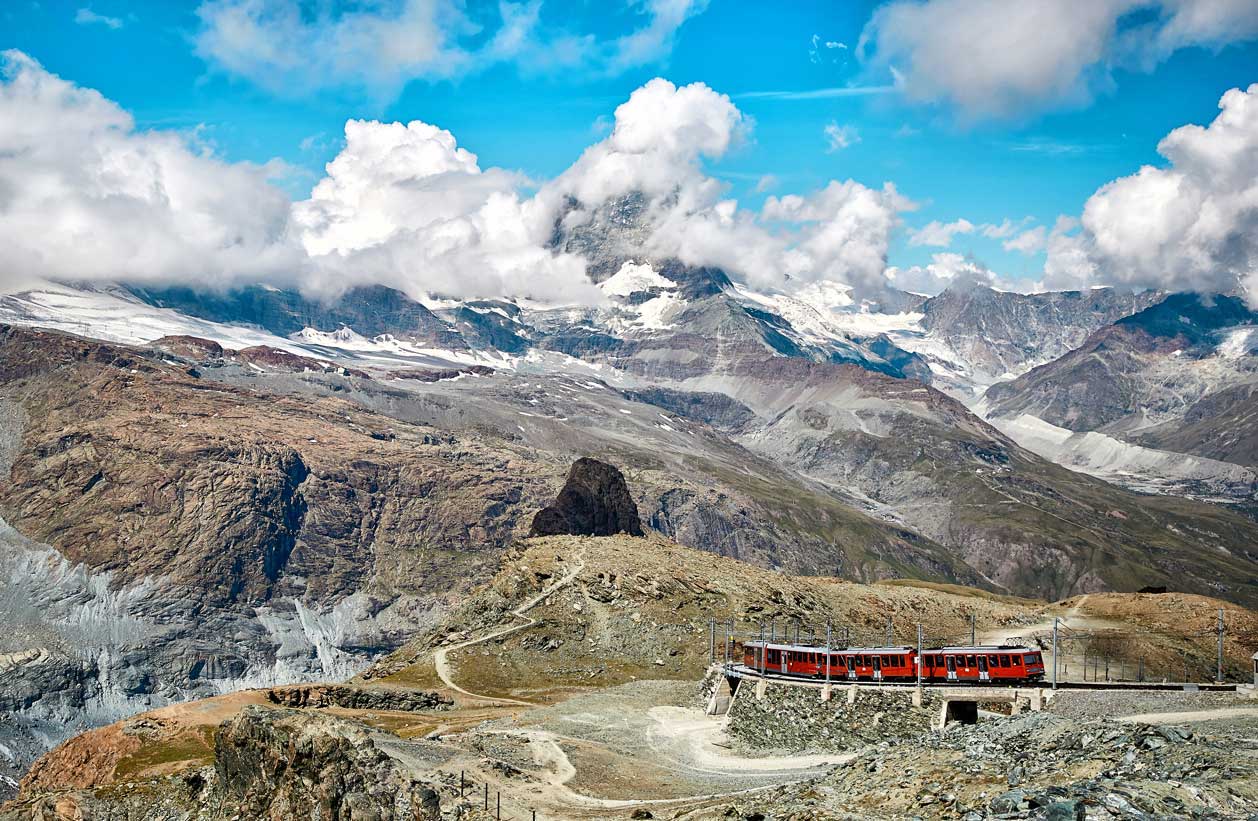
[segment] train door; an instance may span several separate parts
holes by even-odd
[[[881,656],[875,655],[872,660],[873,678],[876,681],[880,681],[882,678]]]
[[[956,662],[956,658],[952,655],[945,656],[946,672],[946,679],[950,681],[957,681]]]
[[[857,676],[856,667],[856,661],[857,657],[852,655],[844,656],[847,669],[847,678],[850,680],[856,680]]]
[[[979,655],[977,659],[977,664],[980,682],[990,681],[990,674],[988,664],[988,657],[985,655]]]
[[[789,672],[789,659],[793,654],[787,651],[781,651],[781,673],[786,674]]]

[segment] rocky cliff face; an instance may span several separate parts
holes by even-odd
[[[347,821],[436,821],[441,818],[440,798],[434,787],[417,778],[405,763],[392,757],[380,743],[382,734],[354,721],[313,712],[247,706],[213,730],[205,767],[189,768],[189,745],[207,744],[172,735],[163,722],[143,719],[81,736],[41,761],[24,781],[20,799],[0,809],[0,818],[11,821],[57,818],[102,818],[141,821],[176,818],[216,821],[237,818],[270,819],[320,818]],[[163,757],[181,765],[172,775],[161,773]],[[137,766],[137,760],[149,765],[134,775],[123,768]]]
[[[1153,292],[1131,294],[1112,289],[1025,294],[998,291],[983,286],[972,285],[960,288],[951,288],[925,301],[920,309],[923,314],[922,325],[932,336],[945,342],[976,369],[994,377],[1006,374],[1019,374],[1034,366],[1053,360],[1078,347],[1092,332],[1159,302],[1164,294]]]
[[[608,536],[623,533],[633,536],[642,536],[643,532],[636,505],[630,495],[623,475],[615,466],[589,458],[582,458],[573,464],[564,486],[552,504],[544,508],[534,517],[530,530],[530,536],[572,535],[583,536]]]
[[[1258,360],[1251,352],[1250,334],[1255,317],[1238,298],[1223,296],[1206,299],[1190,294],[1176,294],[1158,304],[1097,331],[1077,349],[1010,382],[992,386],[986,394],[989,415],[1011,417],[1027,412],[1057,426],[1077,431],[1101,430],[1120,434],[1182,419],[1194,404],[1212,394],[1258,381]],[[1169,440],[1168,427],[1162,427],[1162,435]]]

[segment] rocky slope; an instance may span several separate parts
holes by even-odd
[[[10,718],[1,729],[8,778],[18,776],[32,757],[67,734],[165,702],[277,682],[347,677],[403,641],[494,571],[503,549],[558,490],[576,449],[605,454],[632,468],[639,506],[650,522],[707,548],[799,572],[845,572],[865,579],[912,573],[943,579],[971,579],[974,573],[925,538],[869,518],[769,464],[759,482],[728,482],[729,464],[756,464],[746,451],[701,429],[665,431],[617,392],[596,384],[597,413],[689,443],[671,454],[692,467],[682,472],[659,460],[654,441],[631,435],[568,438],[565,423],[523,439],[516,405],[538,411],[536,383],[508,380],[465,406],[452,401],[445,382],[381,381],[336,368],[293,368],[288,360],[242,362],[207,345],[166,341],[161,348],[128,348],[59,334],[0,328],[0,400],[5,481],[0,482],[0,535],[3,678],[0,706]],[[476,414],[477,400],[495,409],[486,417]],[[794,508],[779,505],[779,493],[791,496]]]
[[[1212,395],[1254,383],[1258,371],[1249,340],[1255,317],[1238,298],[1223,295],[1207,299],[1193,294],[1177,294],[1156,305],[1099,330],[1075,350],[1012,381],[990,387],[985,396],[988,415],[1007,417],[1029,414],[1060,427],[1076,431],[1103,431],[1137,438],[1141,430],[1160,424],[1163,442],[1173,439],[1170,430],[1181,426],[1193,407]],[[1197,423],[1208,412],[1206,404],[1191,419]],[[1231,394],[1243,403],[1245,394]],[[1224,397],[1219,404],[1231,404]]]
[[[79,737],[40,762],[24,780],[22,798],[0,809],[0,818],[17,820],[58,817],[149,819],[320,818],[401,820],[441,818],[440,798],[433,786],[414,776],[406,762],[389,754],[381,742],[385,735],[354,721],[319,713],[248,705],[219,725],[188,732],[174,719],[156,715],[109,727]]]
[[[916,640],[916,622],[925,623],[927,640],[954,641],[967,634],[971,614],[983,624],[1010,626],[1035,622],[1040,603],[994,596],[955,595],[922,587],[871,586],[818,577],[795,577],[766,571],[734,560],[687,548],[653,534],[642,540],[622,535],[603,538],[561,536],[527,539],[508,555],[493,581],[447,618],[371,668],[364,676],[367,680],[427,686],[433,682],[432,651],[516,620],[507,614],[560,579],[570,580],[527,612],[536,623],[490,643],[454,652],[448,657],[460,682],[477,692],[507,695],[531,690],[541,683],[549,690],[618,684],[636,677],[699,678],[709,662],[709,623],[712,619],[744,636],[761,628],[823,636],[826,623],[853,642],[885,640],[888,617],[901,641]]]
[[[934,338],[943,342],[961,359],[990,380],[1006,374],[1020,374],[1033,367],[1053,360],[1080,346],[1091,333],[1161,301],[1164,295],[1153,291],[1130,295],[1111,288],[1031,294],[997,291],[988,287],[970,284],[947,289],[923,303],[921,326]]]
[[[1246,541],[1253,525],[1242,515],[1199,502],[1133,494],[1105,482],[1063,469],[1024,449],[942,393],[907,380],[896,380],[858,368],[817,365],[800,360],[769,360],[732,369],[730,374],[672,384],[698,391],[721,391],[755,411],[760,424],[744,428],[735,438],[755,453],[865,501],[870,509],[932,538],[960,555],[988,581],[1016,593],[1052,599],[1091,589],[1133,590],[1166,582],[1179,589],[1219,596],[1231,585],[1247,601],[1254,595],[1247,581],[1255,555]],[[1226,553],[1201,550],[1206,531],[1211,545],[1227,544]]]
[[[743,638],[771,620],[779,634],[831,625],[834,636],[857,644],[884,640],[888,614],[898,641],[915,641],[915,623],[924,622],[928,642],[954,642],[967,633],[972,615],[982,631],[1031,634],[1056,614],[1081,627],[1089,613],[1108,613],[1119,636],[1139,625],[1191,631],[1217,602],[1121,594],[1052,606],[970,590],[907,585],[862,585],[831,579],[785,576],[651,536],[529,538],[510,552],[492,582],[431,630],[375,667],[364,683],[248,692],[165,708],[85,734],[47,755],[24,781],[21,797],[0,811],[5,821],[79,812],[85,817],[144,819],[309,816],[398,818],[435,807],[472,818],[486,783],[507,816],[622,818],[683,812],[702,819],[774,812],[810,813],[809,817],[957,817],[973,810],[980,818],[1063,802],[1091,809],[1115,804],[1113,794],[1144,812],[1174,815],[1207,808],[1228,819],[1254,795],[1253,766],[1243,751],[1252,728],[1243,722],[1184,730],[1112,722],[1111,717],[1173,709],[1240,709],[1245,722],[1255,709],[1234,694],[1127,694],[1063,692],[1043,712],[930,734],[933,695],[921,710],[910,707],[910,693],[862,693],[851,706],[843,693],[824,703],[815,691],[771,686],[761,700],[748,685],[735,701],[730,740],[713,735],[721,720],[700,716],[692,683],[681,702],[665,679],[696,681],[712,654],[710,619],[724,622],[715,642],[719,658],[729,621]],[[845,757],[761,758],[786,752],[842,751]],[[453,706],[441,698],[442,674],[458,684]],[[1234,608],[1236,625],[1254,625],[1254,613]],[[466,772],[473,794],[459,797],[459,775]],[[1229,657],[1243,666],[1247,650],[1228,647]],[[442,650],[448,663],[443,673],[433,663]]]

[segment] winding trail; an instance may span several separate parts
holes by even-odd
[[[455,683],[448,657],[449,652],[462,649],[511,634],[535,625],[538,621],[524,614],[557,591],[572,582],[584,568],[583,554],[578,554],[575,560],[575,565],[562,577],[546,587],[539,593],[511,611],[512,618],[524,619],[524,623],[502,627],[485,635],[434,651],[433,659],[437,675],[448,688],[473,699],[502,704],[512,704],[524,706],[538,706],[531,701],[480,694],[466,690]]]

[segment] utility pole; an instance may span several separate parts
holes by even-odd
[[[1059,618],[1055,617],[1053,622],[1052,643],[1053,662],[1052,683],[1052,689],[1057,689],[1058,659],[1058,630]]]
[[[971,639],[970,646],[976,646],[976,614],[972,613],[970,618],[971,620]]]
[[[715,661],[715,619],[710,620],[709,629],[710,636],[709,647],[710,651],[709,664],[713,664]]]
[[[762,677],[764,676],[767,660],[767,645],[764,639],[765,635],[764,626],[762,622],[760,624],[760,666],[761,668],[760,673]]]
[[[887,620],[886,635],[886,646],[891,646],[893,643],[893,624],[892,617],[888,616]]]
[[[923,642],[922,627],[918,622],[917,629],[917,684],[919,688],[922,683],[922,646]]]
[[[825,667],[826,681],[827,687],[830,683],[831,675],[831,625],[829,620],[827,620],[826,629],[826,662]]]
[[[1223,655],[1224,649],[1223,645],[1224,637],[1224,611],[1221,607],[1218,612],[1217,658],[1216,679],[1217,683],[1223,683]]]

